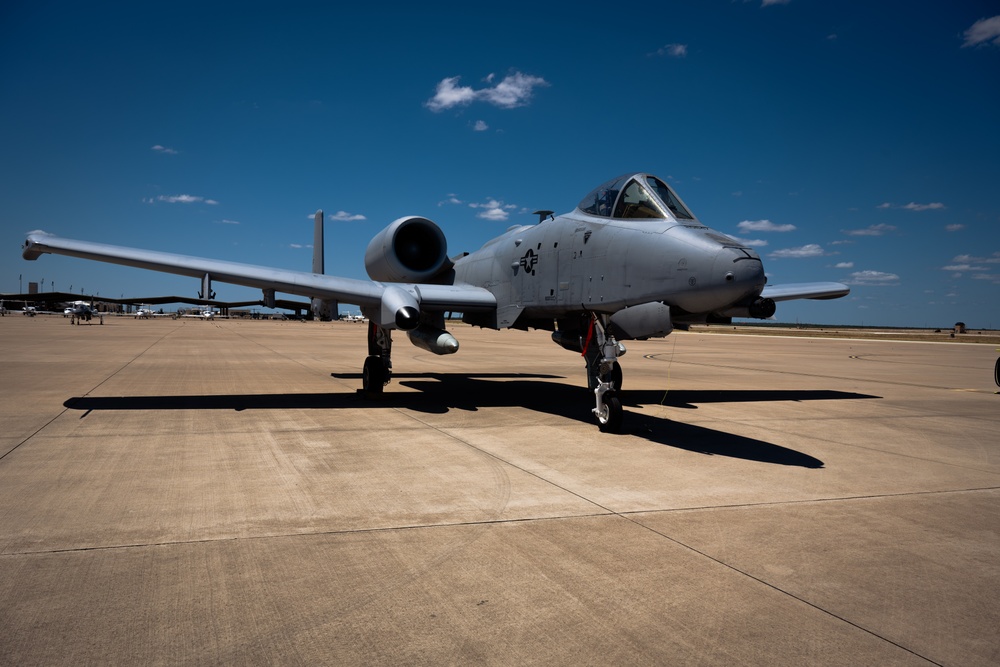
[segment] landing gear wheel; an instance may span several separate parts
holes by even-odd
[[[373,395],[381,395],[385,386],[386,372],[382,359],[376,355],[371,355],[366,358],[363,369],[363,389],[366,394]]]
[[[623,415],[623,408],[620,400],[614,392],[608,391],[603,395],[603,409],[595,413],[599,424],[600,431],[607,433],[618,433],[621,427]]]

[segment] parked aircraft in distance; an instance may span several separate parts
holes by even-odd
[[[31,261],[48,252],[200,278],[203,294],[211,294],[211,280],[263,289],[264,305],[273,307],[276,291],[305,296],[327,309],[341,302],[359,305],[368,321],[368,353],[363,372],[363,387],[368,394],[378,394],[391,379],[391,332],[404,330],[413,344],[436,354],[456,353],[460,344],[444,327],[445,312],[461,313],[463,321],[481,327],[549,330],[555,343],[584,356],[595,415],[602,431],[618,432],[622,419],[620,358],[626,351],[621,341],[662,337],[695,323],[731,321],[732,317],[769,318],[775,313],[775,302],[792,299],[831,299],[848,295],[849,287],[839,283],[813,283],[767,286],[760,255],[743,243],[703,225],[665,182],[647,173],[629,173],[597,186],[569,213],[554,217],[551,211],[538,211],[538,224],[513,226],[478,250],[449,258],[444,232],[430,219],[413,215],[397,219],[373,238],[364,255],[370,281],[325,275],[315,261],[313,273],[272,268],[62,238],[39,231],[28,233],[22,256]],[[321,227],[322,212],[315,217]]]
[[[98,317],[100,324],[103,324],[103,316],[90,303],[80,300],[67,303],[63,314],[70,317],[70,324],[79,324],[84,321],[91,322],[94,317]]]
[[[182,317],[190,318],[194,318],[206,320],[213,320],[219,315],[218,311],[215,311],[210,308],[198,310],[184,315]]]

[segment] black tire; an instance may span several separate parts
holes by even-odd
[[[623,408],[620,400],[614,393],[609,391],[604,395],[603,400],[604,408],[603,412],[596,414],[600,431],[607,433],[619,433],[620,431],[623,418]]]
[[[995,383],[1000,387],[1000,358],[998,358],[995,367]]]
[[[363,389],[366,394],[375,395],[379,395],[383,393],[386,375],[384,366],[382,360],[379,356],[373,355],[367,357],[363,369]]]

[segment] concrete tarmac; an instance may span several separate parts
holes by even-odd
[[[657,341],[629,342],[624,367],[625,435],[602,435],[592,421],[581,358],[554,345],[546,333],[453,328],[462,346],[457,356],[436,357],[395,336],[393,381],[382,401],[365,401],[358,393],[366,348],[364,324],[106,318],[104,325],[71,326],[63,317],[20,317],[1,317],[0,455],[0,663],[12,665],[181,664],[592,665],[994,665],[1000,663],[1000,403],[992,374],[998,350],[986,345],[807,339],[680,333]]]

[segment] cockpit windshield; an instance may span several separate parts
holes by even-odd
[[[645,218],[666,219],[672,217],[678,220],[694,220],[693,215],[688,211],[669,187],[660,180],[652,176],[638,174],[633,176],[623,176],[604,183],[586,196],[577,207],[582,211],[592,215],[622,219],[640,219]]]
[[[651,176],[646,176],[646,182],[669,209],[675,218],[679,220],[693,220],[694,216],[689,212],[676,195],[667,185],[655,177]]]
[[[661,206],[646,189],[635,180],[630,180],[620,195],[612,217],[628,219],[641,218],[666,218]]]
[[[596,188],[591,192],[578,204],[578,208],[584,212],[603,217],[610,217],[616,200],[623,184],[627,177],[620,177],[607,182]]]

